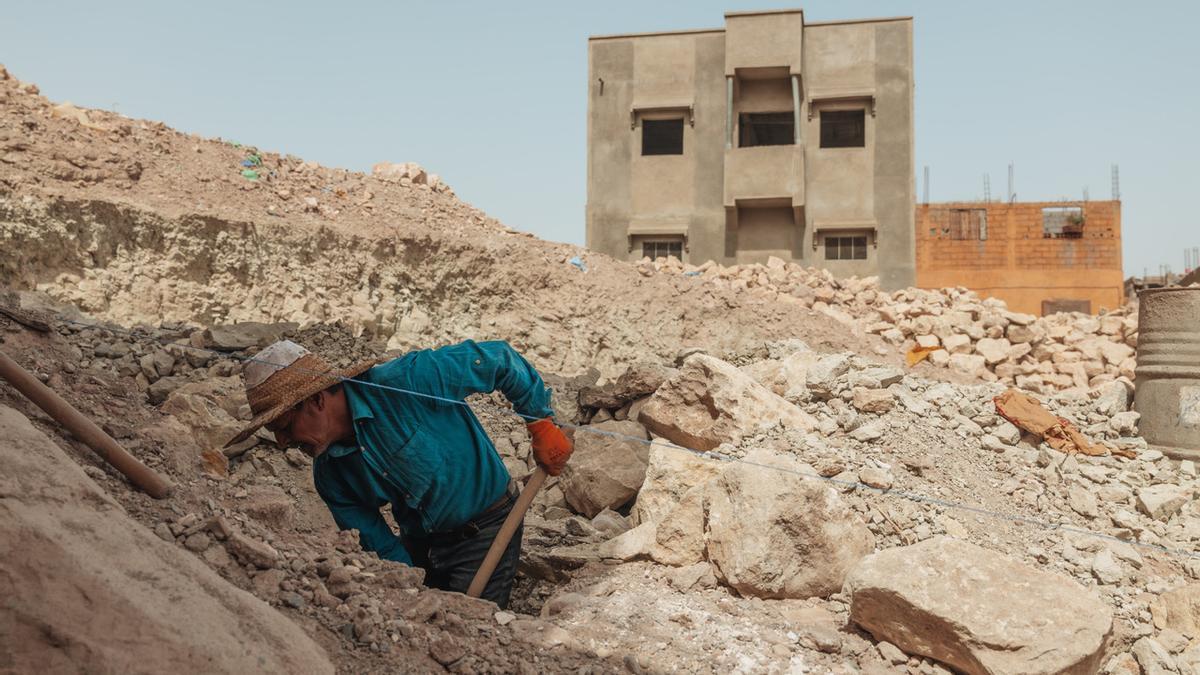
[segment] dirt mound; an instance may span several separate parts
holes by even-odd
[[[686,278],[645,278],[631,265],[572,246],[549,243],[507,229],[445,192],[423,184],[320,167],[299,159],[182,134],[155,123],[132,120],[101,111],[83,111],[89,122],[58,114],[53,104],[10,79],[0,83],[0,174],[0,284],[39,290],[88,312],[126,324],[186,321],[205,325],[241,321],[343,322],[357,332],[398,349],[472,339],[504,338],[528,353],[540,368],[571,375],[595,367],[608,376],[634,360],[670,360],[681,346],[697,346],[717,351],[745,350],[772,338],[797,337],[836,348],[866,349],[878,344],[875,338],[855,337],[830,318],[787,302],[763,301]],[[244,162],[255,164],[256,180],[243,178]],[[139,171],[117,170],[137,164]]]
[[[57,446],[14,409],[0,405],[0,458],[5,468],[0,489],[0,591],[6,599],[2,620],[7,664],[19,672],[168,672],[173,671],[333,673],[333,667],[324,652],[300,628],[253,596],[228,584],[199,559],[163,542],[134,521]]]

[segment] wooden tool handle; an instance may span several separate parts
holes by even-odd
[[[479,598],[490,579],[497,565],[538,491],[548,476],[540,465],[532,475],[517,499],[512,509],[504,521],[467,591],[468,597]]]

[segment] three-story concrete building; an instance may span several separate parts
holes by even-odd
[[[589,43],[588,177],[587,242],[589,248],[626,260],[673,255],[687,262],[717,261],[723,264],[765,262],[770,255],[828,269],[838,275],[879,276],[886,289],[915,284],[914,221],[912,23],[910,17],[806,24],[802,10],[726,13],[724,29],[591,37]]]

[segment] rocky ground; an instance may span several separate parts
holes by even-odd
[[[177,486],[168,501],[143,496],[8,386],[0,386],[6,475],[0,489],[0,584],[8,600],[0,622],[13,639],[0,662],[17,670],[159,670],[187,668],[365,672],[628,672],[1191,673],[1200,665],[1200,514],[1196,466],[1164,457],[1138,437],[1130,377],[1137,315],[1026,317],[960,290],[883,292],[870,280],[838,280],[790,265],[685,268],[674,261],[630,265],[514,233],[454,199],[450,190],[412,166],[383,166],[376,177],[352,174],[100,112],[57,107],[6,75],[0,78],[0,282],[9,287],[0,312],[0,347]],[[571,429],[578,449],[565,474],[548,482],[527,517],[523,561],[510,611],[421,586],[421,573],[362,552],[350,533],[338,533],[311,483],[309,459],[273,448],[265,432],[227,451],[220,447],[249,416],[239,377],[241,361],[279,337],[290,337],[339,364],[466,338],[507,337],[528,354],[552,386],[557,419]],[[993,400],[1012,384],[1032,393],[1101,448],[1097,456],[1061,452],[1000,416]],[[515,477],[532,468],[526,431],[498,394],[470,401]],[[61,618],[92,615],[123,628],[108,646],[95,625]],[[915,347],[931,349],[914,368],[902,358]],[[27,313],[42,313],[51,330],[39,330]]]

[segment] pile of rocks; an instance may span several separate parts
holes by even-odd
[[[900,655],[893,664],[924,656],[967,672],[1094,671],[1109,652],[1113,664],[1163,662],[1183,672],[1200,662],[1200,645],[1175,636],[1192,634],[1183,610],[1165,610],[1162,603],[1199,601],[1187,579],[1200,579],[1200,563],[1169,551],[1191,551],[1200,541],[1197,469],[1191,462],[1173,462],[1137,437],[1131,382],[1120,377],[1091,389],[1059,392],[1043,401],[1050,411],[1073,422],[1093,441],[1138,453],[1135,460],[1063,454],[999,416],[992,400],[1006,389],[998,383],[962,385],[930,381],[849,353],[820,354],[795,341],[767,345],[765,357],[736,366],[703,353],[687,354],[651,393],[620,385],[651,380],[640,365],[610,384],[580,391],[583,414],[602,421],[575,431],[585,449],[592,429],[603,433],[607,463],[584,457],[588,500],[540,501],[540,517],[550,521],[595,516],[599,506],[625,518],[626,527],[602,531],[610,538],[555,548],[537,557],[546,566],[582,570],[590,562],[647,560],[679,570],[663,576],[672,586],[698,590],[722,584],[746,598],[822,600]],[[1022,526],[1013,516],[1100,533],[1097,537]],[[1048,617],[1079,640],[1047,633],[1023,617]],[[979,589],[968,606],[953,599],[969,578]],[[1013,583],[1028,589],[1017,609],[1006,598]],[[990,591],[977,580],[1001,580]],[[897,490],[920,499],[891,498]],[[584,616],[587,598],[571,615]],[[1162,600],[1173,592],[1186,599]]]
[[[698,266],[681,264],[676,258],[651,260],[646,258],[638,265],[643,274],[685,274],[720,287],[741,290],[808,307],[869,333],[877,334],[900,350],[929,349],[928,361],[987,381],[998,381],[1037,393],[1071,389],[1084,390],[1122,376],[1133,379],[1137,338],[1137,315],[1129,308],[1116,308],[1096,316],[1064,312],[1042,318],[1008,311],[1005,302],[994,298],[983,298],[965,288],[880,290],[877,277],[838,279],[826,270],[804,267],[772,257],[767,264],[723,266],[710,261]]]

